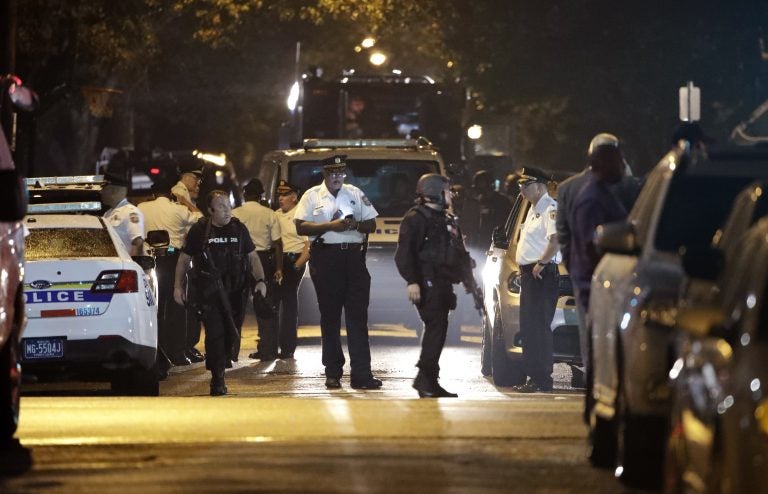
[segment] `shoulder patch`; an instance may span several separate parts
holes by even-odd
[[[361,201],[367,206],[371,206],[371,202],[370,201],[367,197],[366,195],[362,195]]]
[[[139,213],[133,212],[129,214],[130,221],[133,223],[138,223],[140,222],[140,218],[138,214]]]

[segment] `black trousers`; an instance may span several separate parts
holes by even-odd
[[[200,318],[205,328],[206,368],[210,370],[215,381],[223,378],[225,369],[229,359],[237,359],[237,352],[239,348],[239,339],[235,340],[229,326],[228,316],[231,316],[235,324],[242,324],[245,302],[242,289],[237,291],[229,293],[228,297],[231,313],[228,314],[222,303],[217,300],[210,300],[202,307]]]
[[[257,321],[257,327],[259,339],[257,345],[257,349],[262,359],[273,359],[277,357],[278,349],[278,319],[276,315],[274,317],[268,318],[256,317]],[[274,279],[275,269],[275,265],[272,251],[257,251],[264,271],[266,289],[267,287],[266,299],[270,304],[274,305],[276,294],[277,285]],[[251,283],[249,289],[251,295],[253,294],[254,284]],[[240,327],[242,327],[242,321],[240,321]]]
[[[360,244],[352,244],[345,250],[339,245],[312,246],[310,262],[310,274],[316,290],[321,318],[322,358],[326,376],[338,378],[342,377],[345,360],[341,345],[340,330],[342,309],[344,309],[351,370],[351,380],[357,382],[365,382],[372,377],[370,362],[370,352],[367,322],[371,280]]]
[[[452,283],[446,280],[434,280],[421,284],[421,301],[417,307],[419,315],[424,324],[424,330],[421,343],[421,351],[417,367],[427,378],[436,380],[439,376],[439,361],[447,335],[449,311],[456,308],[456,297],[453,291]]]
[[[553,337],[551,327],[557,303],[558,295],[559,273],[556,264],[548,264],[541,272],[542,279],[535,279],[531,271],[536,264],[521,265],[520,322],[520,328],[523,350],[523,370],[538,386],[548,388],[552,386],[553,358]]]
[[[186,316],[184,307],[176,303],[173,298],[175,271],[178,256],[177,252],[157,257],[156,261],[158,284],[158,335],[159,345],[166,356],[182,355],[187,347],[186,342]]]
[[[297,344],[298,306],[298,292],[300,284],[306,269],[306,264],[297,270],[293,266],[299,254],[285,253],[283,256],[283,275],[282,284],[278,286],[276,291],[279,310],[279,334],[278,338],[280,350],[282,354],[294,354]]]

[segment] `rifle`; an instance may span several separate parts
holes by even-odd
[[[474,260],[469,253],[465,251],[465,256],[461,264],[461,281],[465,288],[466,292],[472,296],[476,310],[477,310],[481,317],[487,319],[488,315],[484,303],[484,298],[482,290],[475,280],[473,270],[475,268],[476,264]]]

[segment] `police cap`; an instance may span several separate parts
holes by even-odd
[[[111,170],[108,168],[104,173],[104,181],[106,185],[110,185],[128,187],[129,185],[129,180],[126,173],[121,173],[122,170]]]
[[[322,160],[321,164],[325,172],[343,172],[346,168],[346,155],[335,155],[335,156]]]
[[[202,169],[200,165],[195,163],[183,163],[179,165],[179,175],[187,174],[188,173],[196,175],[198,178],[202,177],[203,173]]]
[[[518,184],[525,185],[530,183],[537,182],[547,184],[551,179],[551,175],[538,168],[532,167],[525,167],[520,170],[519,174],[519,178],[517,180]]]
[[[297,188],[295,187],[285,180],[280,180],[277,187],[277,191],[278,195],[282,195],[292,193],[298,193]]]
[[[262,182],[257,178],[253,178],[243,187],[243,191],[245,195],[252,197],[260,197],[264,192],[264,188]]]

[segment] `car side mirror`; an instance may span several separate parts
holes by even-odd
[[[170,242],[169,233],[165,230],[154,230],[147,232],[146,241],[151,247],[156,248],[161,248],[169,246]]]
[[[22,220],[27,213],[28,197],[28,190],[25,182],[18,174],[16,170],[0,170],[0,221],[9,222]]]
[[[687,275],[693,278],[715,281],[719,276],[724,266],[725,260],[724,254],[721,250],[708,246],[698,246],[696,247],[687,247],[682,257],[682,265]]]
[[[492,236],[492,243],[494,248],[502,249],[506,249],[508,245],[507,242],[507,236],[505,230],[503,226],[498,226],[493,229]]]
[[[639,247],[633,224],[624,221],[620,221],[597,226],[596,232],[596,246],[598,250],[604,253],[612,253],[629,255],[633,255],[639,253]]]
[[[144,271],[149,271],[155,268],[156,264],[153,257],[149,256],[139,255],[141,256],[132,256],[133,261],[137,263]]]

